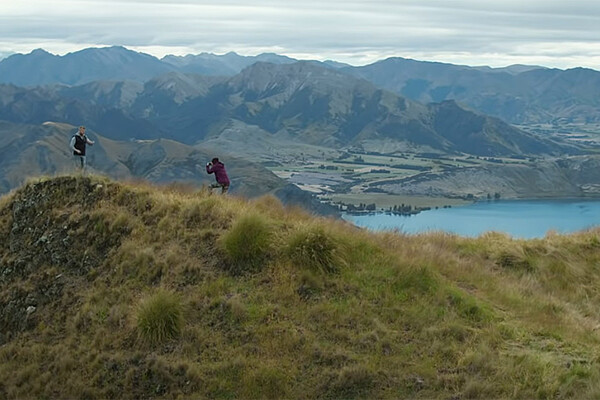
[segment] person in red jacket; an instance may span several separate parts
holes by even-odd
[[[215,173],[216,183],[211,185],[211,188],[216,188],[221,187],[221,193],[225,193],[229,190],[230,182],[228,176],[225,169],[225,165],[221,162],[215,156],[212,161],[206,164],[206,170],[208,174]]]

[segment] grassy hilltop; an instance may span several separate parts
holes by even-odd
[[[473,240],[446,234],[407,236],[391,233],[369,233],[337,220],[316,218],[298,209],[285,209],[273,196],[251,201],[176,188],[117,183],[100,177],[64,177],[34,180],[0,200],[0,398],[495,398],[598,398],[600,392],[600,230],[526,241],[491,232]]]

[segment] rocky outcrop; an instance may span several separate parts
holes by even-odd
[[[0,236],[8,239],[1,244],[0,253],[5,255],[0,259],[0,285],[5,289],[0,291],[0,341],[7,341],[17,332],[35,328],[39,323],[36,310],[43,306],[64,310],[77,301],[74,288],[85,280],[84,276],[91,270],[98,267],[111,249],[119,245],[124,232],[116,232],[111,227],[113,215],[92,212],[105,200],[115,196],[118,190],[114,184],[100,183],[89,178],[63,177],[30,184],[14,194],[8,207],[4,207],[0,216]]]

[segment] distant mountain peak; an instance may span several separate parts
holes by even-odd
[[[54,55],[41,48],[36,48],[38,49],[35,49],[28,54],[32,55]]]

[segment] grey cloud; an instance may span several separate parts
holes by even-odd
[[[81,2],[58,0],[56,9],[45,8],[39,14],[23,12],[0,4],[0,36],[3,42],[21,43],[34,41],[71,43],[75,51],[80,43],[96,43],[104,45],[183,47],[206,51],[223,51],[262,48],[276,48],[287,54],[300,53],[325,57],[329,54],[345,54],[350,58],[361,59],[367,54],[393,54],[406,57],[415,54],[470,54],[475,61],[478,54],[496,54],[515,58],[526,50],[531,54],[552,55],[552,46],[557,45],[556,56],[582,56],[580,43],[591,43],[589,60],[600,58],[597,42],[600,35],[600,4],[590,0],[561,1],[551,0],[506,0],[502,1],[460,0],[425,0],[319,1],[245,0],[224,0],[219,3],[189,0],[180,0],[167,3],[162,0],[127,1],[115,0],[88,0],[86,9],[68,6]],[[0,54],[13,50],[0,48]],[[557,59],[556,63],[569,63]]]

